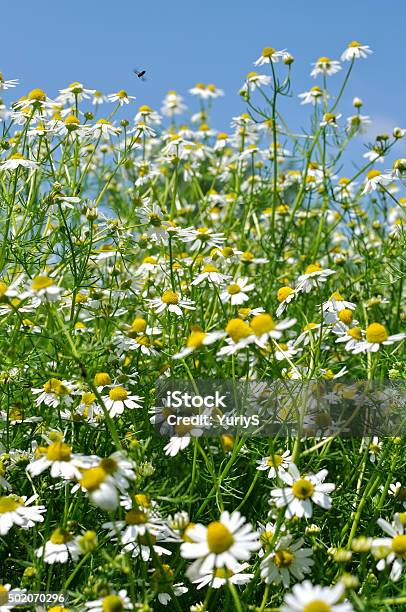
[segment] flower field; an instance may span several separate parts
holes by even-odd
[[[370,47],[353,40],[337,61],[323,56],[313,63],[307,92],[296,91],[295,73],[306,68],[287,51],[264,47],[238,92],[247,110],[231,119],[228,132],[216,130],[210,114],[224,92],[213,84],[196,83],[186,98],[170,90],[157,111],[123,90],[107,95],[75,81],[52,96],[39,87],[18,98],[22,85],[0,72],[0,612],[22,605],[31,610],[115,612],[126,610],[332,612],[406,610],[406,461],[404,387],[406,375],[404,318],[406,159],[396,158],[406,131],[395,125],[391,134],[375,134],[361,98],[348,99],[347,88],[362,61],[374,61]],[[239,410],[257,429],[244,431],[235,406],[225,408],[220,396],[200,409],[175,414],[161,390],[186,385],[196,390],[201,382],[237,389],[249,384],[251,398],[240,395]],[[302,129],[291,128],[286,106],[289,98],[302,105],[308,118]],[[285,386],[273,399],[277,416],[263,408],[275,380]],[[297,402],[290,390],[300,385],[308,389],[312,399]],[[355,426],[357,414],[373,416],[379,411],[381,428],[364,419]],[[223,427],[215,433],[190,416],[206,419]]]

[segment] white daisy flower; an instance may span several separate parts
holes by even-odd
[[[58,100],[61,104],[74,105],[76,101],[80,101],[84,99],[89,99],[95,96],[96,90],[92,89],[88,89],[84,88],[83,84],[78,82],[73,82],[66,88],[59,90],[60,95],[58,96]]]
[[[124,588],[117,593],[113,593],[109,595],[99,599],[86,602],[85,607],[93,612],[115,612],[119,611],[132,610],[133,606],[130,599],[127,595],[127,592]]]
[[[375,169],[368,171],[366,178],[364,188],[362,192],[362,196],[378,189],[380,185],[384,186],[388,184],[392,181],[392,176],[389,174],[383,174],[379,171]]]
[[[331,60],[330,58],[323,56],[318,59],[313,65],[314,67],[310,74],[314,77],[317,77],[318,75],[329,76],[336,74],[342,68],[339,62],[335,60]]]
[[[254,63],[255,66],[261,66],[265,64],[273,63],[277,63],[280,59],[284,58],[288,54],[286,49],[278,51],[271,47],[264,47],[261,54],[259,57]]]
[[[7,160],[0,163],[0,172],[8,170],[8,171],[12,172],[19,168],[25,168],[31,170],[35,170],[39,168],[39,166],[36,162],[26,159],[22,154],[16,153],[10,156]]]
[[[38,497],[38,495],[34,495],[28,499],[26,496],[20,497],[13,495],[0,496],[0,535],[6,535],[14,524],[24,529],[32,528],[36,522],[44,522],[42,514],[47,511],[44,505],[30,506]]]
[[[354,612],[354,607],[347,601],[338,604],[344,594],[345,590],[344,584],[340,582],[333,587],[324,587],[316,585],[313,586],[309,580],[302,583],[294,585],[292,592],[285,595],[284,602],[279,611],[282,612]]]
[[[240,91],[243,92],[253,91],[258,88],[269,85],[271,81],[271,77],[266,75],[261,75],[254,71],[252,71],[247,74],[246,80]]]
[[[15,79],[7,80],[4,79],[3,75],[4,74],[0,72],[0,92],[8,89],[16,87],[19,83],[19,80]]]
[[[396,483],[391,483],[389,487],[388,494],[394,497],[395,500],[400,502],[402,503],[404,508],[406,509],[406,487],[402,486],[401,482],[397,481]]]
[[[29,464],[26,469],[32,476],[36,476],[40,474],[44,471],[50,468],[50,474],[52,478],[62,478],[66,480],[80,479],[81,475],[80,469],[83,465],[83,459],[81,455],[77,454],[72,454],[71,446],[60,440],[51,443],[48,447],[38,447],[37,453],[42,455],[39,459]]]
[[[73,390],[71,387],[69,382],[65,380],[62,381],[55,378],[51,378],[40,388],[32,388],[31,390],[34,395],[38,395],[35,401],[36,406],[43,404],[57,408],[62,403],[69,405],[73,404],[73,399],[71,396]]]
[[[206,574],[215,568],[225,568],[234,571],[238,566],[240,560],[247,561],[253,552],[259,549],[260,545],[257,532],[253,531],[252,527],[238,511],[231,512],[225,511],[221,513],[219,521],[212,522],[207,527],[198,523],[187,529],[188,541],[181,544],[181,556],[187,559],[196,559],[190,571],[198,571],[201,575]]]
[[[305,574],[310,573],[314,562],[311,558],[312,552],[312,548],[303,548],[304,541],[303,538],[293,541],[293,535],[287,534],[280,538],[271,552],[262,559],[261,564],[261,578],[268,584],[273,584],[277,585],[282,583],[285,588],[288,588],[292,577],[297,580],[303,580]]]
[[[288,286],[283,286],[278,290],[277,294],[277,298],[279,305],[276,311],[276,316],[279,317],[283,314],[287,306],[296,296],[295,290]]]
[[[196,586],[198,590],[207,586],[216,589],[220,588],[228,583],[239,585],[248,584],[255,574],[245,573],[244,572],[249,566],[248,562],[242,564],[236,564],[233,570],[222,568],[216,568],[207,573],[208,574],[201,575],[194,579],[188,572],[188,576]]]
[[[329,98],[328,94],[324,93],[320,87],[316,86],[310,89],[309,91],[299,94],[298,97],[302,100],[301,104],[312,104],[313,106],[322,102],[325,98]]]
[[[320,265],[316,263],[308,266],[303,274],[299,276],[295,290],[297,292],[302,292],[308,293],[315,287],[319,286],[320,283],[325,283],[330,275],[335,274],[335,271],[327,268],[323,269]]]
[[[282,472],[278,475],[289,487],[275,489],[271,491],[271,495],[275,503],[278,508],[286,507],[286,516],[291,519],[293,516],[310,518],[313,514],[312,501],[324,509],[331,508],[331,500],[328,494],[335,490],[335,484],[331,483],[323,483],[328,472],[324,469],[315,474],[310,474],[306,476],[301,476],[299,471],[295,464],[291,463],[290,464],[287,472]]]
[[[280,339],[284,331],[292,326],[296,323],[296,319],[286,319],[279,322],[275,323],[270,315],[266,313],[261,313],[253,317],[250,323],[250,326],[256,337],[255,341],[258,346],[263,347],[271,338],[275,340]]]
[[[42,546],[36,550],[36,556],[43,559],[45,563],[50,564],[59,563],[63,564],[68,562],[69,560],[76,561],[81,553],[80,547],[77,541],[69,531],[57,527],[53,532],[49,540]]]
[[[56,285],[54,279],[51,278],[45,275],[40,275],[33,278],[31,284],[30,291],[31,295],[33,295],[50,302],[59,301],[63,288]]]
[[[129,104],[130,100],[134,100],[137,98],[134,96],[129,96],[125,90],[119,90],[118,92],[107,95],[107,100],[112,103],[117,102],[121,107],[125,104]]]
[[[185,298],[181,298],[174,290],[165,290],[160,297],[152,299],[146,300],[147,305],[151,308],[155,310],[158,315],[166,310],[179,316],[183,315],[182,309],[189,310],[195,310],[194,302],[192,300]]]
[[[224,283],[224,281],[230,278],[229,275],[225,275],[219,272],[218,268],[212,264],[205,264],[202,269],[202,271],[191,283],[191,285],[198,285],[207,280],[217,285]]]
[[[361,58],[366,59],[369,55],[373,53],[368,45],[363,45],[357,41],[351,41],[348,45],[344,52],[342,53],[341,58],[342,61],[351,61],[354,59],[359,59]]]
[[[212,344],[226,335],[224,332],[204,332],[200,329],[192,330],[192,331],[186,342],[186,347],[181,350],[180,352],[173,355],[173,359],[181,359],[202,347],[203,346],[207,346]]]
[[[394,343],[403,341],[406,337],[406,333],[401,333],[389,335],[385,327],[381,323],[370,323],[365,332],[366,340],[357,344],[357,346],[352,350],[353,354],[373,352],[376,352],[380,350],[381,346],[386,346],[394,344]]]
[[[396,513],[392,524],[381,518],[377,520],[378,524],[384,532],[390,536],[373,540],[372,547],[372,551],[376,557],[382,556],[378,562],[377,569],[381,571],[388,566],[392,566],[390,575],[390,579],[396,582],[400,579],[402,573],[404,561],[406,557],[406,535],[404,525],[401,520],[399,514]]]
[[[268,471],[268,478],[276,478],[280,471],[285,471],[287,470],[292,459],[289,449],[282,454],[275,453],[274,455],[268,456],[256,461],[257,465],[258,464],[256,469],[262,471]]]
[[[141,408],[142,404],[140,403],[143,398],[137,395],[130,395],[124,387],[120,386],[117,386],[110,389],[108,395],[102,397],[104,404],[110,415],[113,418],[124,413],[125,408],[130,409]]]
[[[249,282],[248,278],[238,278],[236,281],[228,285],[225,290],[220,293],[220,298],[223,303],[230,302],[232,306],[238,305],[242,304],[250,298],[247,293],[255,289],[255,285]]]

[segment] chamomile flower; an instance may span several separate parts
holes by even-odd
[[[314,68],[311,72],[311,76],[316,77],[319,75],[327,76],[331,76],[337,73],[342,68],[339,62],[335,60],[331,60],[329,57],[322,56],[313,64]]]
[[[278,51],[271,47],[264,47],[261,54],[258,59],[254,63],[254,65],[259,66],[270,63],[276,63],[287,54],[286,48],[285,50]]]
[[[167,95],[163,101],[163,104],[161,110],[162,114],[166,116],[173,117],[176,115],[182,114],[187,108],[183,101],[183,99],[176,91],[170,90]]]
[[[73,454],[70,446],[61,440],[57,440],[45,447],[38,447],[36,453],[40,458],[28,465],[26,469],[33,476],[37,476],[49,468],[51,477],[56,478],[60,477],[66,480],[80,479],[81,475],[80,469],[83,465],[82,456],[77,454]]]
[[[294,542],[292,534],[285,534],[277,542],[273,550],[261,560],[261,576],[265,583],[279,585],[281,582],[285,588],[288,588],[292,577],[297,580],[303,580],[305,574],[310,573],[314,562],[312,558],[312,549],[303,547],[304,542],[303,537]]]
[[[17,79],[5,80],[1,71],[0,74],[0,92],[8,89],[16,87],[19,84],[19,80]]]
[[[13,153],[7,160],[0,162],[0,172],[5,171],[13,172],[20,168],[23,168],[31,170],[35,170],[39,168],[39,164],[31,160],[29,160],[19,153]]]
[[[315,585],[313,586],[309,580],[302,583],[294,585],[292,592],[285,595],[284,602],[280,609],[281,612],[352,612],[355,610],[348,601],[338,603],[344,594],[345,588],[343,583],[339,582],[333,587],[326,587]]]
[[[99,118],[94,125],[89,127],[87,133],[93,137],[97,139],[103,137],[108,138],[112,136],[117,136],[121,129],[114,126],[107,120],[103,118]]]
[[[225,290],[220,293],[220,298],[224,304],[225,303],[230,302],[232,306],[238,305],[242,304],[250,298],[247,294],[255,288],[254,284],[249,282],[248,278],[238,278],[236,281],[228,285]]]
[[[42,515],[47,511],[44,505],[30,505],[38,498],[38,494],[27,499],[27,496],[19,497],[12,494],[7,496],[0,496],[0,535],[5,536],[14,525],[26,529],[33,527],[36,523],[45,521]]]
[[[231,512],[225,511],[221,513],[219,521],[211,522],[207,527],[199,523],[187,528],[187,541],[181,544],[181,554],[183,558],[196,560],[192,567],[202,575],[207,573],[216,568],[225,568],[233,571],[239,567],[238,561],[247,561],[253,552],[259,549],[260,545],[257,532],[253,531],[252,527],[238,511]]]
[[[120,386],[115,386],[110,389],[108,395],[102,397],[105,406],[111,417],[113,418],[124,413],[126,408],[131,410],[137,408],[141,408],[142,404],[140,403],[143,398],[137,395],[130,395],[124,387]]]
[[[271,77],[264,75],[259,74],[254,71],[252,71],[247,74],[246,80],[244,84],[241,89],[241,92],[255,91],[255,89],[263,87],[269,85],[271,81]]]
[[[291,519],[293,516],[311,518],[313,513],[312,502],[327,510],[331,507],[331,500],[328,494],[335,490],[335,485],[332,483],[323,483],[326,477],[328,472],[324,469],[315,474],[310,474],[306,476],[301,476],[299,471],[295,464],[291,462],[289,466],[288,471],[279,473],[279,477],[288,485],[286,488],[278,488],[271,491],[271,495],[275,503],[278,508],[286,507],[286,516]]]
[[[313,106],[323,101],[325,97],[329,97],[327,93],[323,91],[320,87],[316,86],[307,91],[300,94],[298,96],[302,100],[301,104],[312,104]]]
[[[76,539],[69,531],[61,528],[57,528],[53,532],[49,540],[42,546],[36,550],[36,556],[41,559],[47,564],[61,563],[62,564],[66,563],[70,560],[75,561],[79,558],[81,551],[80,547]]]
[[[388,490],[388,494],[392,496],[397,501],[403,504],[403,506],[406,510],[406,487],[402,485],[400,481],[395,482],[397,483],[391,483]]]
[[[62,381],[56,378],[51,378],[40,388],[32,388],[31,390],[33,394],[38,396],[35,401],[36,405],[39,405],[43,403],[48,406],[57,407],[62,403],[70,406],[73,402],[72,393],[73,390],[69,382],[65,380]]]
[[[268,456],[256,461],[257,465],[258,464],[256,469],[262,471],[268,471],[268,478],[276,478],[280,471],[285,471],[287,470],[292,459],[289,449],[283,453],[279,454],[275,453],[275,454]]]
[[[368,171],[365,181],[364,188],[362,192],[363,195],[367,194],[378,189],[381,185],[385,186],[389,184],[392,180],[392,176],[388,174],[383,174],[379,171],[375,169]]]
[[[276,311],[276,316],[279,317],[281,316],[290,302],[295,299],[296,295],[295,289],[288,286],[284,286],[279,288],[277,294],[277,298],[279,305]]]
[[[199,329],[194,329],[189,336],[186,343],[186,347],[181,350],[180,352],[173,355],[173,359],[181,359],[204,346],[208,346],[212,344],[225,336],[225,332],[205,332]]]
[[[195,310],[194,302],[189,299],[180,297],[175,291],[167,289],[163,292],[161,296],[153,299],[147,300],[147,305],[154,310],[158,315],[166,311],[167,311],[178,316],[183,316],[183,310]]]
[[[56,285],[54,280],[48,276],[44,275],[40,275],[33,278],[31,282],[30,290],[33,295],[38,297],[42,300],[51,302],[58,301],[60,297],[63,290],[60,286]]]
[[[248,562],[241,564],[236,564],[233,570],[225,568],[216,568],[204,575],[200,575],[196,578],[191,580],[198,590],[207,586],[210,586],[211,588],[218,589],[227,584],[241,585],[246,584],[252,580],[254,574],[246,573],[244,572],[249,566]],[[193,578],[190,574],[188,578]]]
[[[365,341],[359,343],[352,352],[355,354],[361,353],[378,352],[382,346],[388,346],[393,344],[396,342],[402,342],[406,337],[406,333],[401,333],[389,335],[384,325],[380,323],[374,322],[368,326],[365,332]]]
[[[124,104],[129,104],[131,100],[135,100],[137,98],[134,96],[129,96],[125,90],[119,90],[118,92],[111,94],[110,93],[107,97],[108,101],[113,103],[116,102],[121,106],[126,105]]]
[[[297,292],[303,292],[308,293],[314,288],[327,281],[329,276],[335,274],[335,271],[328,268],[324,269],[317,263],[308,266],[303,274],[298,277],[298,279],[295,290]]]
[[[192,281],[191,285],[198,285],[207,280],[216,285],[220,285],[224,283],[230,276],[220,273],[217,267],[212,264],[205,264],[202,269],[199,275]]]
[[[86,602],[86,609],[92,612],[121,612],[127,610],[131,610],[134,608],[129,597],[128,598],[126,589],[122,589],[116,593],[114,592],[106,596],[99,599]]]
[[[89,99],[95,96],[96,90],[92,89],[86,89],[82,83],[77,82],[73,82],[67,87],[63,89],[59,90],[60,95],[58,97],[58,101],[63,104],[74,105],[76,101],[80,101],[84,99]]]
[[[286,319],[277,323],[275,323],[271,316],[266,313],[261,313],[253,317],[250,323],[250,326],[256,337],[255,341],[259,346],[263,346],[271,338],[278,340],[281,338],[283,331],[291,327],[296,323],[296,319]]]
[[[373,53],[368,45],[363,45],[357,41],[351,41],[348,45],[344,52],[342,53],[341,58],[342,61],[351,61],[354,59],[359,59],[361,58],[366,59],[369,55]]]
[[[373,540],[372,549],[374,556],[380,558],[377,564],[377,569],[381,571],[386,567],[392,566],[390,575],[390,579],[397,582],[401,577],[404,562],[406,555],[406,536],[404,524],[400,518],[399,514],[395,514],[392,524],[381,518],[377,521],[380,527],[389,537],[378,538]]]

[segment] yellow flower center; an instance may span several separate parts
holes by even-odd
[[[140,332],[144,332],[147,326],[147,322],[142,318],[135,318],[132,323],[131,326],[131,331],[138,333]]]
[[[404,535],[398,535],[393,538],[391,543],[392,549],[398,556],[405,556],[406,554],[406,534]]]
[[[361,46],[361,43],[357,41],[353,41],[348,44],[348,48],[356,48]]]
[[[105,386],[111,384],[111,378],[109,374],[105,372],[100,372],[95,374],[94,381],[95,386]]]
[[[280,455],[276,454],[267,458],[267,465],[270,467],[278,467],[283,463],[283,459]]]
[[[124,609],[124,605],[122,600],[119,596],[115,595],[109,595],[103,599],[102,606],[102,612],[122,612]]]
[[[293,483],[292,490],[294,496],[298,498],[303,500],[311,497],[314,491],[314,486],[310,480],[304,478],[300,478],[295,482]]]
[[[116,95],[121,99],[129,98],[128,97],[128,95],[126,91],[124,90],[119,90]]]
[[[361,340],[362,336],[362,332],[360,328],[361,327],[354,327],[350,329],[349,329],[347,333],[353,338],[357,340]]]
[[[80,481],[81,486],[87,490],[91,492],[99,488],[99,487],[105,480],[108,474],[102,467],[93,467],[95,468],[90,468],[84,471],[83,475]]]
[[[179,300],[177,293],[171,290],[165,290],[162,295],[161,298],[162,302],[166,304],[174,305],[178,304]]]
[[[134,508],[127,512],[125,516],[125,520],[127,524],[131,525],[135,525],[146,524],[148,521],[148,514],[146,513],[142,510]]]
[[[279,567],[285,568],[290,566],[293,563],[294,559],[294,555],[288,550],[278,550],[275,554],[275,564]]]
[[[151,506],[151,499],[149,495],[145,493],[138,493],[134,495],[134,499],[137,505],[142,507],[147,508]]]
[[[252,252],[246,251],[241,256],[241,257],[243,260],[248,262],[253,260],[254,259],[254,255]]]
[[[271,47],[264,47],[262,51],[262,57],[269,58],[275,53],[275,49]]]
[[[234,342],[238,342],[238,341],[251,335],[252,331],[251,327],[245,322],[240,319],[231,319],[228,323],[225,329],[227,333],[232,339]]]
[[[73,539],[70,533],[66,530],[60,528],[56,528],[53,532],[50,539],[51,543],[56,545],[65,544]]]
[[[316,263],[317,264],[310,264],[310,265],[306,267],[305,274],[310,274],[316,272],[321,271],[322,268],[321,268],[320,264]]]
[[[113,401],[123,401],[127,399],[128,395],[128,393],[123,387],[119,386],[119,387],[114,388],[109,391],[109,398]]]
[[[341,310],[338,315],[338,316],[340,320],[341,321],[347,325],[351,323],[353,318],[353,314],[351,310],[346,308],[346,309]]]
[[[214,265],[210,264],[206,264],[203,268],[202,272],[203,271],[205,273],[218,272],[218,270]]]
[[[335,292],[331,295],[330,300],[340,301],[344,301],[342,300],[344,299],[339,292]]]
[[[52,393],[58,396],[69,395],[70,391],[60,380],[55,378],[51,378],[45,383],[43,387],[45,392],[50,394]]]
[[[42,102],[46,100],[46,96],[45,92],[41,89],[40,88],[36,88],[32,90],[31,90],[28,95],[28,100],[33,101],[37,101]]]
[[[368,326],[366,333],[366,338],[368,342],[375,343],[382,343],[388,338],[388,334],[385,328],[382,324],[378,323],[373,323]]]
[[[86,406],[90,406],[96,399],[96,397],[94,393],[90,392],[86,392],[82,394],[81,402]]]
[[[207,530],[207,543],[210,551],[216,554],[220,554],[226,551],[233,545],[234,541],[233,535],[227,527],[220,522],[215,522],[209,523]]]
[[[271,331],[275,328],[275,324],[272,318],[269,314],[264,313],[254,316],[251,322],[251,327],[256,335],[260,336]]]
[[[331,59],[325,56],[323,56],[319,58],[317,62],[319,64],[326,64],[326,65],[330,64],[331,60]]]
[[[65,120],[64,122],[67,129],[75,129],[79,124],[80,126],[80,120],[74,115],[69,115]]]
[[[5,496],[1,496],[3,497],[0,497],[0,514],[2,514],[15,511],[20,505],[16,500],[10,497]]]
[[[103,118],[102,118],[97,121],[96,120],[96,124],[101,125],[111,125],[111,123],[107,120]]]
[[[31,287],[33,291],[38,291],[51,286],[55,284],[54,283],[53,279],[52,279],[47,276],[43,275],[39,275],[32,280]]]
[[[332,609],[330,605],[325,602],[321,600],[314,600],[303,607],[303,612],[331,612]]]
[[[71,450],[70,446],[65,443],[61,442],[56,442],[49,445],[47,449],[46,458],[50,461],[70,461],[71,455]]]
[[[370,180],[375,178],[381,175],[381,172],[375,169],[370,171],[367,174],[367,179]]]
[[[239,293],[241,290],[240,286],[238,284],[232,283],[234,284],[230,284],[227,288],[227,292],[231,295],[234,295]]]
[[[277,298],[279,302],[280,302],[284,301],[287,297],[293,293],[294,291],[291,287],[287,286],[284,286],[280,288],[277,293]]]
[[[247,74],[247,79],[253,79],[257,77],[258,75],[258,73],[254,71],[252,71]]]
[[[151,112],[153,110],[147,105],[143,105],[139,107],[139,111],[140,113],[147,114]]]
[[[187,340],[186,346],[189,348],[198,348],[202,345],[204,340],[207,334],[201,331],[192,331],[192,332]]]

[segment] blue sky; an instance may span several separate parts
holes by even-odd
[[[241,113],[245,106],[236,93],[264,45],[287,49],[296,57],[293,82],[295,95],[315,84],[309,74],[312,62],[322,54],[336,59],[350,40],[356,39],[372,47],[375,53],[369,60],[358,62],[343,112],[350,114],[352,95],[360,95],[366,103],[363,112],[377,121],[374,133],[389,129],[395,125],[406,126],[406,80],[402,78],[404,62],[404,31],[406,20],[406,2],[402,0],[341,0],[336,2],[293,0],[283,2],[271,0],[206,0],[202,2],[191,0],[158,0],[143,2],[136,0],[71,0],[67,2],[19,0],[2,6],[2,33],[0,39],[0,66],[5,78],[19,78],[22,84],[12,95],[22,95],[34,87],[43,87],[51,97],[61,88],[76,80],[107,93],[123,88],[137,97],[137,104],[149,104],[157,109],[167,89],[175,89],[184,95],[191,111],[197,110],[197,101],[187,96],[187,90],[197,82],[212,82],[224,89],[227,95],[215,103],[214,127],[227,129],[231,116]],[[296,100],[287,100],[283,112],[297,124],[305,124],[303,111]],[[143,84],[132,73],[133,66],[146,68],[149,80]],[[331,81],[337,88],[343,75],[335,75]]]

